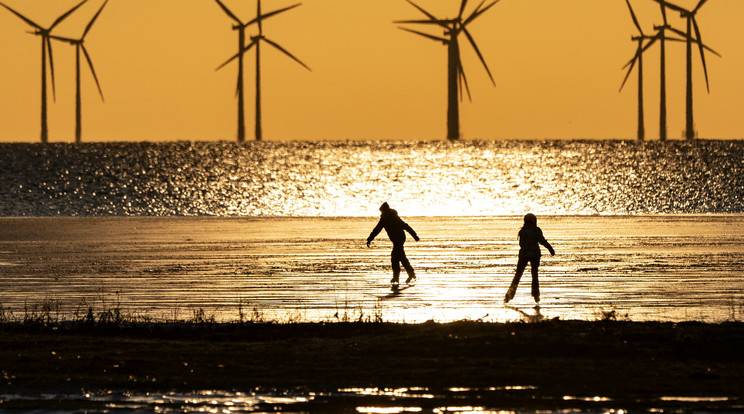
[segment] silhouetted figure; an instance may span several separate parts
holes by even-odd
[[[546,247],[551,255],[555,255],[555,251],[544,237],[541,229],[536,224],[536,215],[529,213],[524,216],[524,225],[520,230],[518,234],[520,248],[518,261],[515,276],[505,296],[504,300],[507,304],[513,298],[523,273],[528,263],[531,265],[532,283],[531,294],[537,303],[540,299],[538,275],[541,253],[540,244]]]
[[[381,213],[380,220],[367,239],[367,246],[369,247],[371,243],[380,232],[384,228],[393,245],[391,256],[391,260],[393,272],[393,276],[391,283],[394,287],[398,285],[400,272],[401,271],[400,264],[405,268],[408,275],[406,282],[407,284],[416,279],[415,273],[406,256],[404,249],[404,245],[406,238],[405,231],[411,234],[415,241],[419,241],[419,238],[413,229],[399,217],[397,211],[390,208],[387,202],[384,202],[379,209]]]

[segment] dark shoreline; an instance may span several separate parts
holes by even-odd
[[[655,399],[665,396],[694,397],[728,397],[727,406],[744,404],[744,322],[716,324],[613,321],[572,321],[552,320],[535,323],[492,323],[465,321],[440,324],[353,323],[233,324],[164,323],[115,325],[57,324],[52,326],[0,323],[0,370],[3,377],[0,393],[78,392],[82,390],[177,391],[211,390],[300,389],[321,392],[351,387],[423,387],[434,390],[456,387],[536,387],[534,393],[557,402],[564,396],[604,397],[627,402]],[[0,402],[0,408],[8,408],[9,401]]]

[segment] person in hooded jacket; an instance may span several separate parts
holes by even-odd
[[[379,209],[381,213],[380,219],[377,225],[372,231],[366,241],[368,248],[375,238],[381,231],[384,228],[389,238],[393,244],[393,248],[391,254],[391,260],[393,272],[393,277],[391,281],[392,286],[397,286],[399,282],[399,277],[402,264],[408,275],[406,282],[407,284],[416,279],[415,272],[406,256],[404,245],[406,238],[406,230],[418,242],[419,238],[414,230],[398,216],[397,210],[391,209],[387,202],[384,202]]]
[[[531,295],[538,304],[540,299],[538,276],[541,254],[540,244],[546,247],[551,255],[555,255],[554,249],[547,241],[543,235],[542,231],[536,224],[536,215],[529,213],[524,216],[524,225],[519,231],[518,236],[520,247],[519,256],[515,276],[504,298],[506,304],[514,297],[518,284],[528,263],[531,265],[532,282],[531,291]]]

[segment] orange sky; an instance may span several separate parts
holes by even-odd
[[[264,140],[319,139],[444,139],[446,132],[446,46],[397,29],[392,20],[422,18],[421,14],[404,0],[305,0],[301,6],[265,22],[265,34],[311,66],[311,73],[273,49],[263,47],[263,120]],[[461,131],[465,139],[634,138],[636,133],[636,76],[632,76],[622,93],[617,93],[624,75],[622,67],[636,49],[629,36],[636,34],[624,0],[502,0],[469,26],[494,76],[496,87],[492,86],[482,66],[463,37],[460,48],[474,101],[461,103]],[[228,18],[212,0],[111,0],[85,41],[92,56],[106,100],[101,102],[89,71],[83,71],[83,141],[235,140],[236,134],[235,63],[215,73],[215,68],[235,52],[237,37]],[[744,103],[744,27],[739,23],[744,9],[742,0],[710,0],[697,15],[705,42],[724,56],[707,55],[712,93],[706,94],[699,56],[694,56],[695,122],[701,138],[744,139],[741,111]],[[0,142],[38,142],[40,127],[40,42],[24,22],[6,10],[0,8]],[[57,42],[54,47],[58,99],[49,103],[49,142],[74,141],[74,48]],[[681,139],[684,126],[684,47],[673,44],[668,49],[669,137]],[[74,0],[2,0],[6,4],[45,27],[78,2]],[[648,139],[658,138],[658,48],[645,55],[646,130]],[[78,36],[104,0],[91,0],[53,31],[61,36]],[[658,6],[650,0],[630,0],[647,34],[662,20]],[[247,139],[253,139],[254,52],[247,53],[246,120]],[[418,4],[442,18],[457,15],[458,0],[418,0]],[[224,0],[244,21],[254,17],[256,0]],[[263,0],[264,12],[294,4],[293,0]],[[678,14],[668,14],[675,27],[685,27]],[[698,0],[676,0],[683,7],[694,7]],[[479,2],[471,1],[468,12]]]

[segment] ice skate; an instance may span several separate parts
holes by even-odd
[[[504,303],[507,303],[512,300],[515,295],[516,291],[516,287],[517,286],[513,285],[511,286],[510,286],[505,295],[504,299]]]

